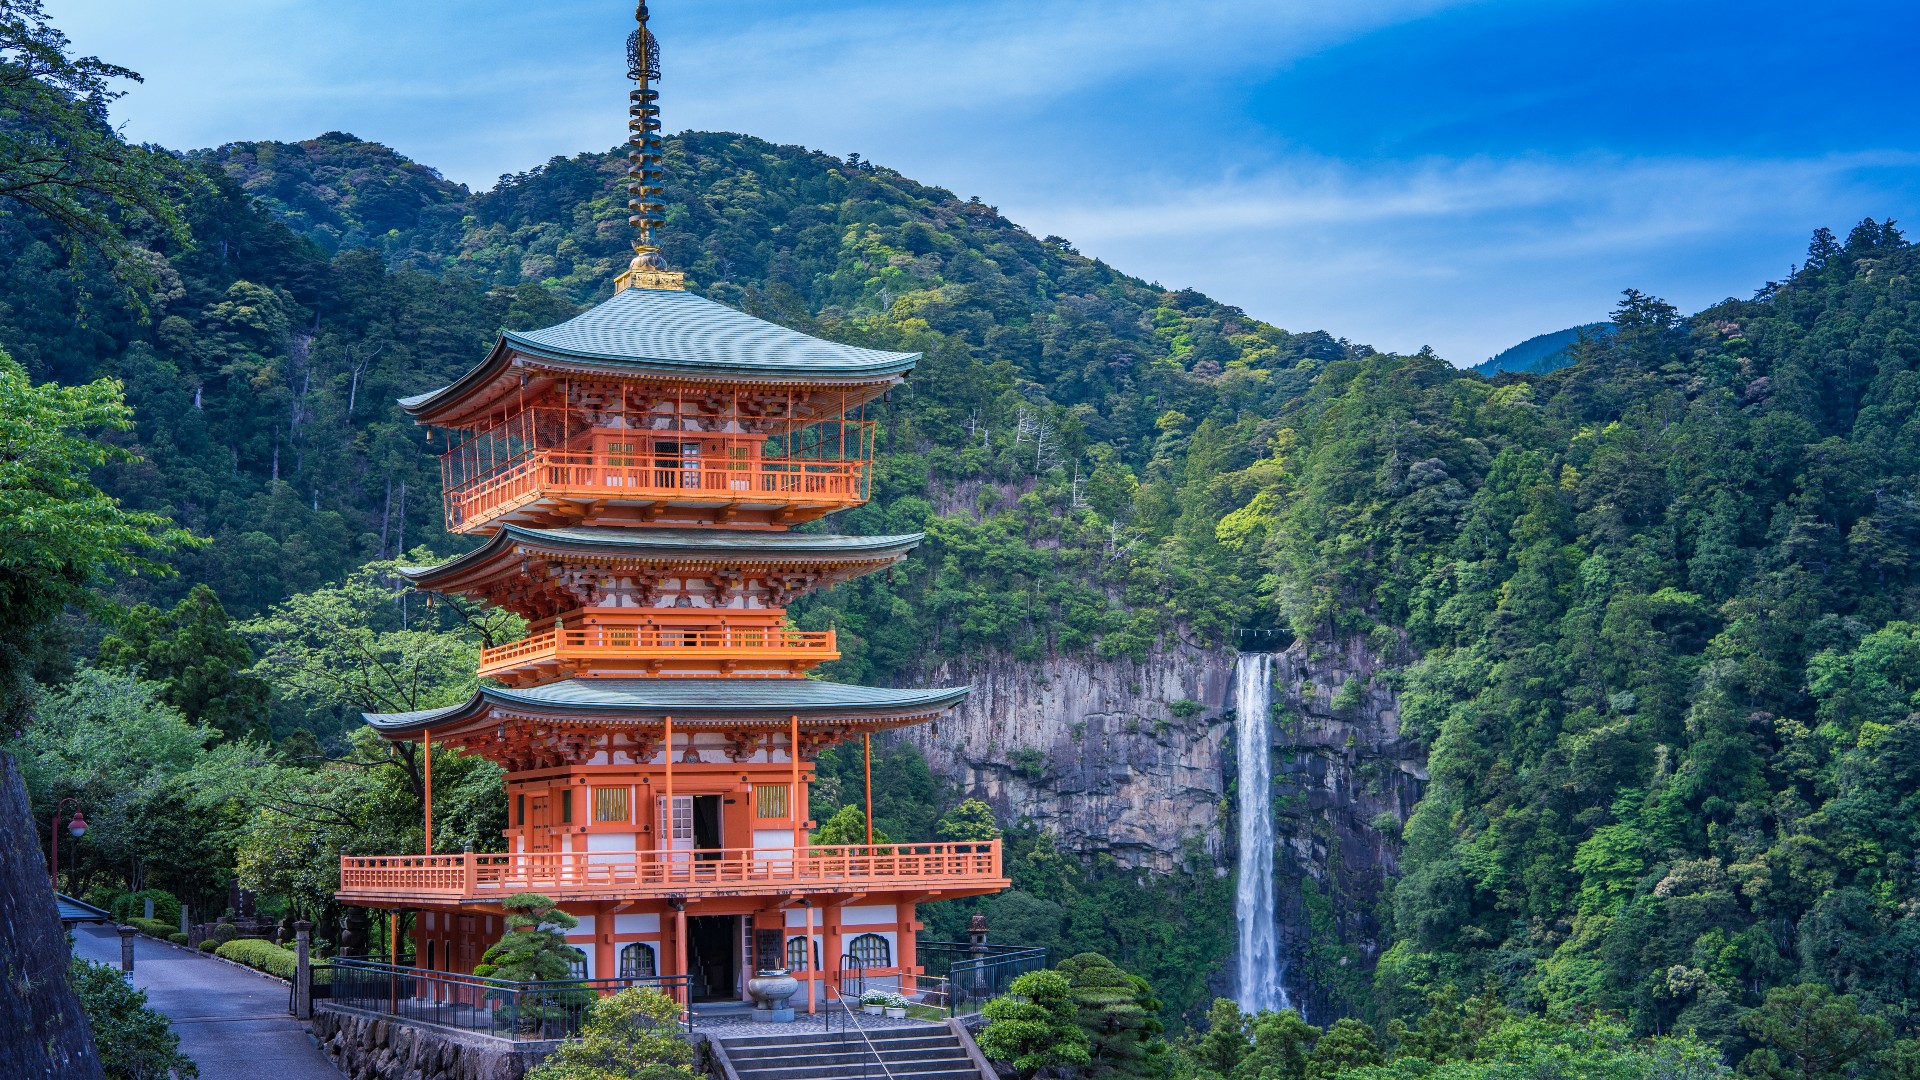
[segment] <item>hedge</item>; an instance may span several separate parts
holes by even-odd
[[[166,940],[178,945],[186,945],[189,940],[189,934],[177,931],[166,935]]]
[[[147,919],[139,917],[127,919],[127,925],[131,925],[144,934],[155,937],[166,938],[177,931],[177,926],[165,922],[159,919]]]
[[[216,956],[246,965],[283,979],[291,981],[295,975],[296,957],[293,952],[261,939],[236,939],[219,946],[215,951]]]
[[[199,943],[198,947],[201,951],[214,952],[221,943],[211,938],[206,938]]]

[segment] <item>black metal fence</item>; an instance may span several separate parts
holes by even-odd
[[[588,1009],[604,996],[632,987],[653,987],[685,1003],[691,979],[685,976],[665,977],[580,979],[548,982],[517,982],[426,970],[355,959],[335,958],[323,969],[316,964],[316,984],[322,970],[327,972],[327,998],[335,1004],[515,1040],[559,1039],[578,1034]],[[692,1030],[692,1014],[683,1009],[682,1030]]]
[[[927,976],[921,983],[923,1002],[944,1008],[951,1016],[976,1014],[988,999],[1008,993],[1012,982],[1021,975],[1049,967],[1050,955],[1046,948],[999,945],[974,946],[967,943],[921,941],[916,945],[917,956],[922,960]]]

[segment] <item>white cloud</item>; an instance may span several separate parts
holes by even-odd
[[[1254,175],[1232,176],[1198,186],[1168,177],[1136,189],[1080,186],[1068,196],[1040,186],[1001,201],[1003,212],[1036,230],[1073,237],[1081,250],[1170,286],[1194,286],[1292,330],[1322,328],[1385,348],[1411,350],[1429,344],[1454,361],[1470,364],[1531,335],[1602,317],[1621,288],[1632,286],[1663,294],[1686,309],[1703,306],[1782,276],[1814,227],[1844,225],[1901,201],[1873,179],[1882,170],[1920,167],[1920,154],[1880,153],[1787,160],[1628,159],[1595,155],[1572,160],[1440,161],[1370,166],[1301,160]]]

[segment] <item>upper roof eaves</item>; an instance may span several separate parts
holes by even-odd
[[[542,330],[503,333],[490,361],[506,350],[595,372],[785,381],[867,382],[897,377],[911,370],[922,355],[869,349],[823,340],[755,317],[685,291],[629,288],[574,318]],[[410,412],[445,403],[489,362],[441,390],[399,399],[402,407]]]

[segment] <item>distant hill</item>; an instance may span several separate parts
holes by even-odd
[[[1509,348],[1470,370],[1488,377],[1504,372],[1522,372],[1545,373],[1572,364],[1570,349],[1583,331],[1589,334],[1612,332],[1609,323],[1593,323],[1535,336]]]

